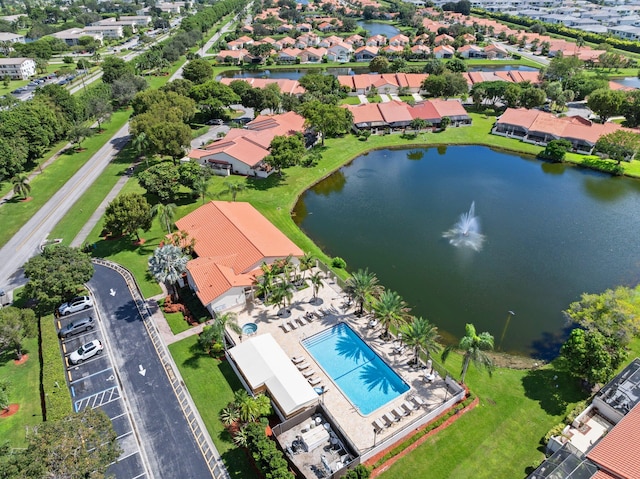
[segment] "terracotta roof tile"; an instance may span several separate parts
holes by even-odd
[[[598,444],[587,454],[588,458],[599,465],[603,469],[622,479],[640,479],[640,434],[640,406],[636,405],[607,435],[602,438]]]

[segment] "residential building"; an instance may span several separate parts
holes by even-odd
[[[8,76],[13,79],[25,80],[36,74],[36,64],[34,60],[30,58],[0,58],[0,78]]]
[[[553,114],[537,110],[507,108],[505,112],[499,117],[491,133],[503,136],[519,138],[523,141],[543,145],[554,139],[565,139],[571,142],[575,152],[589,154],[600,137],[622,128],[620,124],[612,123],[599,124],[578,116],[566,117],[557,117]]]
[[[367,94],[372,88],[376,88],[380,93],[398,94],[400,89],[403,88],[409,93],[419,93],[423,82],[428,76],[427,74],[407,73],[390,73],[386,74],[370,74],[348,75],[338,75],[338,80],[341,85],[346,87],[351,90],[351,95]]]
[[[85,29],[75,28],[65,30],[53,33],[51,36],[59,39],[64,41],[68,46],[74,46],[78,44],[81,37],[89,36],[93,38],[98,42],[102,43],[104,36],[103,32],[87,32]]]
[[[0,42],[15,43],[25,43],[25,37],[26,36],[17,34],[6,32],[0,32]]]
[[[224,84],[228,85],[233,81],[245,81],[253,88],[264,88],[268,85],[273,83],[277,84],[282,93],[295,95],[297,96],[303,94],[306,90],[301,86],[297,80],[285,79],[254,78],[240,78],[236,79],[232,78],[223,78],[219,81]]]
[[[351,60],[351,56],[353,52],[353,49],[351,45],[343,42],[337,43],[331,46],[327,49],[327,60],[335,62],[348,62]]]
[[[375,46],[362,46],[355,51],[355,58],[357,62],[366,62],[370,61],[378,55],[379,48]]]
[[[264,263],[271,264],[279,258],[293,257],[294,264],[304,252],[274,226],[249,203],[240,202],[213,201],[200,207],[176,222],[177,229],[187,232],[195,241],[194,252],[197,257],[187,263],[187,281],[202,303],[214,317],[217,313],[245,304],[247,297],[251,296],[255,279],[262,274],[260,266]]]
[[[83,33],[91,35],[94,34],[102,34],[103,38],[115,39],[119,39],[124,37],[123,29],[123,25],[94,25],[84,27]]]
[[[455,50],[452,46],[446,45],[438,45],[433,50],[433,54],[435,58],[440,59],[448,59],[453,58],[455,54]]]

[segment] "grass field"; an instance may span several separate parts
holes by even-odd
[[[19,411],[12,416],[0,419],[0,437],[2,442],[8,441],[12,447],[24,447],[26,443],[26,427],[38,425],[42,420],[39,385],[39,374],[40,370],[38,358],[38,350],[37,339],[27,339],[24,344],[23,353],[29,355],[28,361],[20,365],[14,364],[15,354],[13,350],[6,350],[0,354],[0,378],[9,381],[9,400],[10,404],[19,403]]]
[[[185,321],[184,316],[181,312],[169,313],[162,311],[164,316],[168,323],[173,334],[176,335],[191,328],[189,324]],[[164,299],[157,302],[162,310],[164,303]]]
[[[208,431],[221,455],[232,478],[245,479],[253,479],[258,477],[250,465],[244,450],[236,448],[231,439],[230,435],[224,428],[218,417],[220,412],[233,398],[233,392],[243,388],[228,362],[215,359],[206,354],[197,347],[197,336],[192,336],[179,342],[169,345],[169,349],[192,396]]]

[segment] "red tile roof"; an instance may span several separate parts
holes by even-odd
[[[301,256],[303,252],[249,203],[213,201],[200,207],[176,222],[177,227],[188,232],[195,241],[194,249],[198,258],[187,263],[187,269],[195,281],[201,301],[206,305],[232,287],[240,285],[250,286],[261,263],[290,255]]]
[[[587,457],[615,477],[623,479],[640,479],[640,430],[640,406],[636,405],[609,433],[600,440],[592,450],[588,452]]]

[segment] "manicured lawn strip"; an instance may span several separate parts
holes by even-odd
[[[27,202],[23,202],[13,199],[3,205],[0,209],[0,221],[3,225],[0,231],[0,245],[5,244],[94,154],[112,137],[114,133],[126,123],[131,111],[120,111],[113,114],[112,119],[106,126],[103,132],[84,141],[83,145],[84,151],[70,154],[62,154],[60,158],[44,169],[42,174],[36,176],[31,184],[31,195],[33,199]]]
[[[251,479],[258,477],[255,472],[249,464],[249,460],[244,450],[237,448],[233,443],[230,436],[219,419],[219,413],[233,398],[234,391],[242,389],[241,384],[232,369],[226,361],[220,361],[207,355],[197,347],[197,336],[192,336],[169,346],[169,349],[210,435],[223,459],[232,478]]]
[[[0,437],[4,441],[8,441],[11,447],[24,447],[26,443],[26,427],[36,425],[42,422],[39,386],[39,363],[37,338],[25,340],[23,347],[23,353],[29,355],[28,361],[20,365],[14,364],[15,354],[13,350],[7,350],[0,354],[0,378],[8,381],[10,385],[9,394],[9,404],[19,403],[19,411],[12,416],[0,420]]]
[[[361,104],[359,97],[355,96],[350,96],[340,100],[340,104],[357,105]]]

